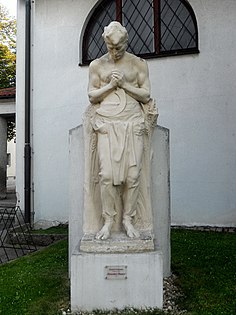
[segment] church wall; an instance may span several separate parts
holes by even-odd
[[[25,33],[25,13],[24,9],[25,1],[23,0],[17,0],[17,46],[16,79],[17,83],[16,92],[16,145],[16,191],[18,194],[17,200],[20,200],[20,204],[22,211],[24,208],[24,126],[24,102],[25,92],[24,94],[25,86],[24,76],[25,70],[25,66],[24,62],[25,58],[24,54],[25,52],[25,41],[24,37]]]
[[[159,123],[171,129],[171,179],[172,201],[172,224],[203,225],[236,225],[236,183],[234,174],[236,150],[235,141],[235,125],[236,109],[235,105],[236,83],[236,67],[234,53],[236,43],[233,38],[234,31],[232,25],[236,12],[236,1],[227,1],[227,5],[221,1],[190,1],[196,14],[199,29],[200,55],[160,59],[156,62],[152,60],[150,65],[152,82],[155,82],[160,112]]]
[[[200,44],[199,42],[200,54],[171,57],[148,60],[153,97],[157,99],[159,110],[159,124],[170,129],[172,216],[172,224],[187,224],[236,225],[236,180],[234,175],[236,150],[235,142],[236,92],[236,69],[234,52],[236,48],[236,43],[233,39],[236,4],[235,0],[227,0],[227,6],[224,1],[216,0],[201,1],[190,0],[198,21]],[[82,123],[82,114],[88,103],[87,93],[88,67],[78,67],[80,34],[88,14],[96,1],[54,0],[35,0],[32,9],[33,24],[32,41],[32,146],[33,206],[35,213],[35,220],[68,221],[68,191],[68,131]],[[17,95],[17,189],[20,194],[23,208],[23,162],[24,106],[24,82],[22,72],[24,68],[24,23],[23,0],[18,0],[18,23],[18,53],[17,76],[18,80]]]

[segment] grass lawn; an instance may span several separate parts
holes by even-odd
[[[67,240],[63,240],[40,251],[20,258],[4,265],[0,266],[0,314],[5,315],[45,315],[62,314],[56,310],[67,307],[69,298],[69,286],[67,268]]]
[[[236,234],[209,232],[204,232],[184,230],[173,230],[171,239],[172,241],[172,270],[178,277],[178,283],[182,290],[185,296],[180,304],[192,314],[207,315],[236,315]]]
[[[192,315],[236,315],[236,234],[231,234],[193,231],[185,230],[172,230],[172,269],[174,273],[178,275],[178,283],[184,294],[184,298],[178,303]],[[67,308],[69,301],[69,286],[67,268],[67,240],[63,240],[45,249],[1,266],[0,267],[0,314],[5,315],[56,315],[63,314],[58,310]],[[158,311],[146,312],[125,311],[121,313],[130,315],[137,314],[164,314]],[[98,314],[107,314],[103,312]]]

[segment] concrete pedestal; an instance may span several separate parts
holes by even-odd
[[[152,307],[162,308],[163,298],[163,276],[170,275],[170,194],[169,171],[169,130],[159,126],[154,129],[153,140],[153,155],[151,167],[151,175],[152,189],[151,193],[153,213],[153,230],[154,240],[145,239],[143,253],[135,252],[136,243],[144,240],[135,241],[130,247],[128,243],[124,246],[113,239],[101,244],[98,240],[91,244],[94,237],[83,236],[83,230],[82,226],[83,220],[84,198],[83,188],[84,180],[84,143],[82,125],[70,130],[70,195],[69,244],[71,291],[71,307],[73,311],[90,311],[94,309],[122,309],[126,307],[133,307],[137,308]],[[120,252],[120,247],[124,250],[125,246],[128,253]],[[93,249],[97,253],[92,253]],[[81,247],[84,252],[80,251]]]
[[[7,162],[7,123],[6,119],[0,116],[0,199],[5,199],[6,197],[6,180]]]
[[[104,254],[80,253],[79,244],[73,252],[71,260],[71,307],[72,311],[91,311],[94,309],[106,309],[111,310],[115,308],[120,309],[127,307],[133,307],[138,308],[151,307],[162,308],[163,300],[163,259],[161,251],[156,251],[145,253],[119,254]]]

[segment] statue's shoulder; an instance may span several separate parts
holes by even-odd
[[[94,60],[90,63],[89,68],[92,69],[97,68],[99,65],[100,64],[99,59],[96,59]]]
[[[102,56],[99,58],[95,59],[90,63],[90,67],[93,67],[91,68],[95,67],[102,66],[107,60],[108,59],[107,54]]]
[[[127,54],[127,56],[130,60],[131,61],[135,64],[145,65],[146,63],[146,61],[140,57],[137,56],[133,54],[126,52]]]
[[[128,56],[127,56],[132,64],[133,64],[134,67],[138,67],[141,70],[145,71],[146,67],[147,69],[147,64],[146,60],[143,59],[133,54],[128,53]]]

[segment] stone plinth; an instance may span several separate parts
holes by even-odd
[[[125,233],[113,233],[109,239],[105,240],[99,240],[95,238],[95,235],[84,235],[80,243],[80,248],[79,248],[81,252],[94,253],[138,253],[143,252],[154,251],[154,241],[152,235],[145,233],[141,233],[140,238],[131,239],[127,237]]]
[[[119,254],[101,254],[83,253],[79,251],[79,246],[77,246],[72,255],[71,262],[71,305],[72,311],[91,311],[94,309],[122,309],[126,307],[133,307],[137,308],[152,307],[162,308],[163,300],[163,269],[162,271],[163,259],[161,251],[156,251],[145,253]]]
[[[82,187],[84,187],[84,146],[82,125],[70,131],[70,197],[71,205],[69,226],[70,244],[69,248],[70,262],[71,294],[71,307],[73,311],[91,311],[95,309],[122,309],[126,307],[133,307],[137,308],[152,307],[162,308],[163,298],[163,276],[170,275],[170,205],[169,172],[169,133],[167,129],[157,126],[154,131],[153,138],[153,156],[151,166],[151,179],[152,189],[151,193],[153,213],[153,235],[141,234],[139,239],[129,239],[122,233],[116,234],[114,231],[108,240],[95,240],[94,235],[83,235],[83,213],[84,195]]]

